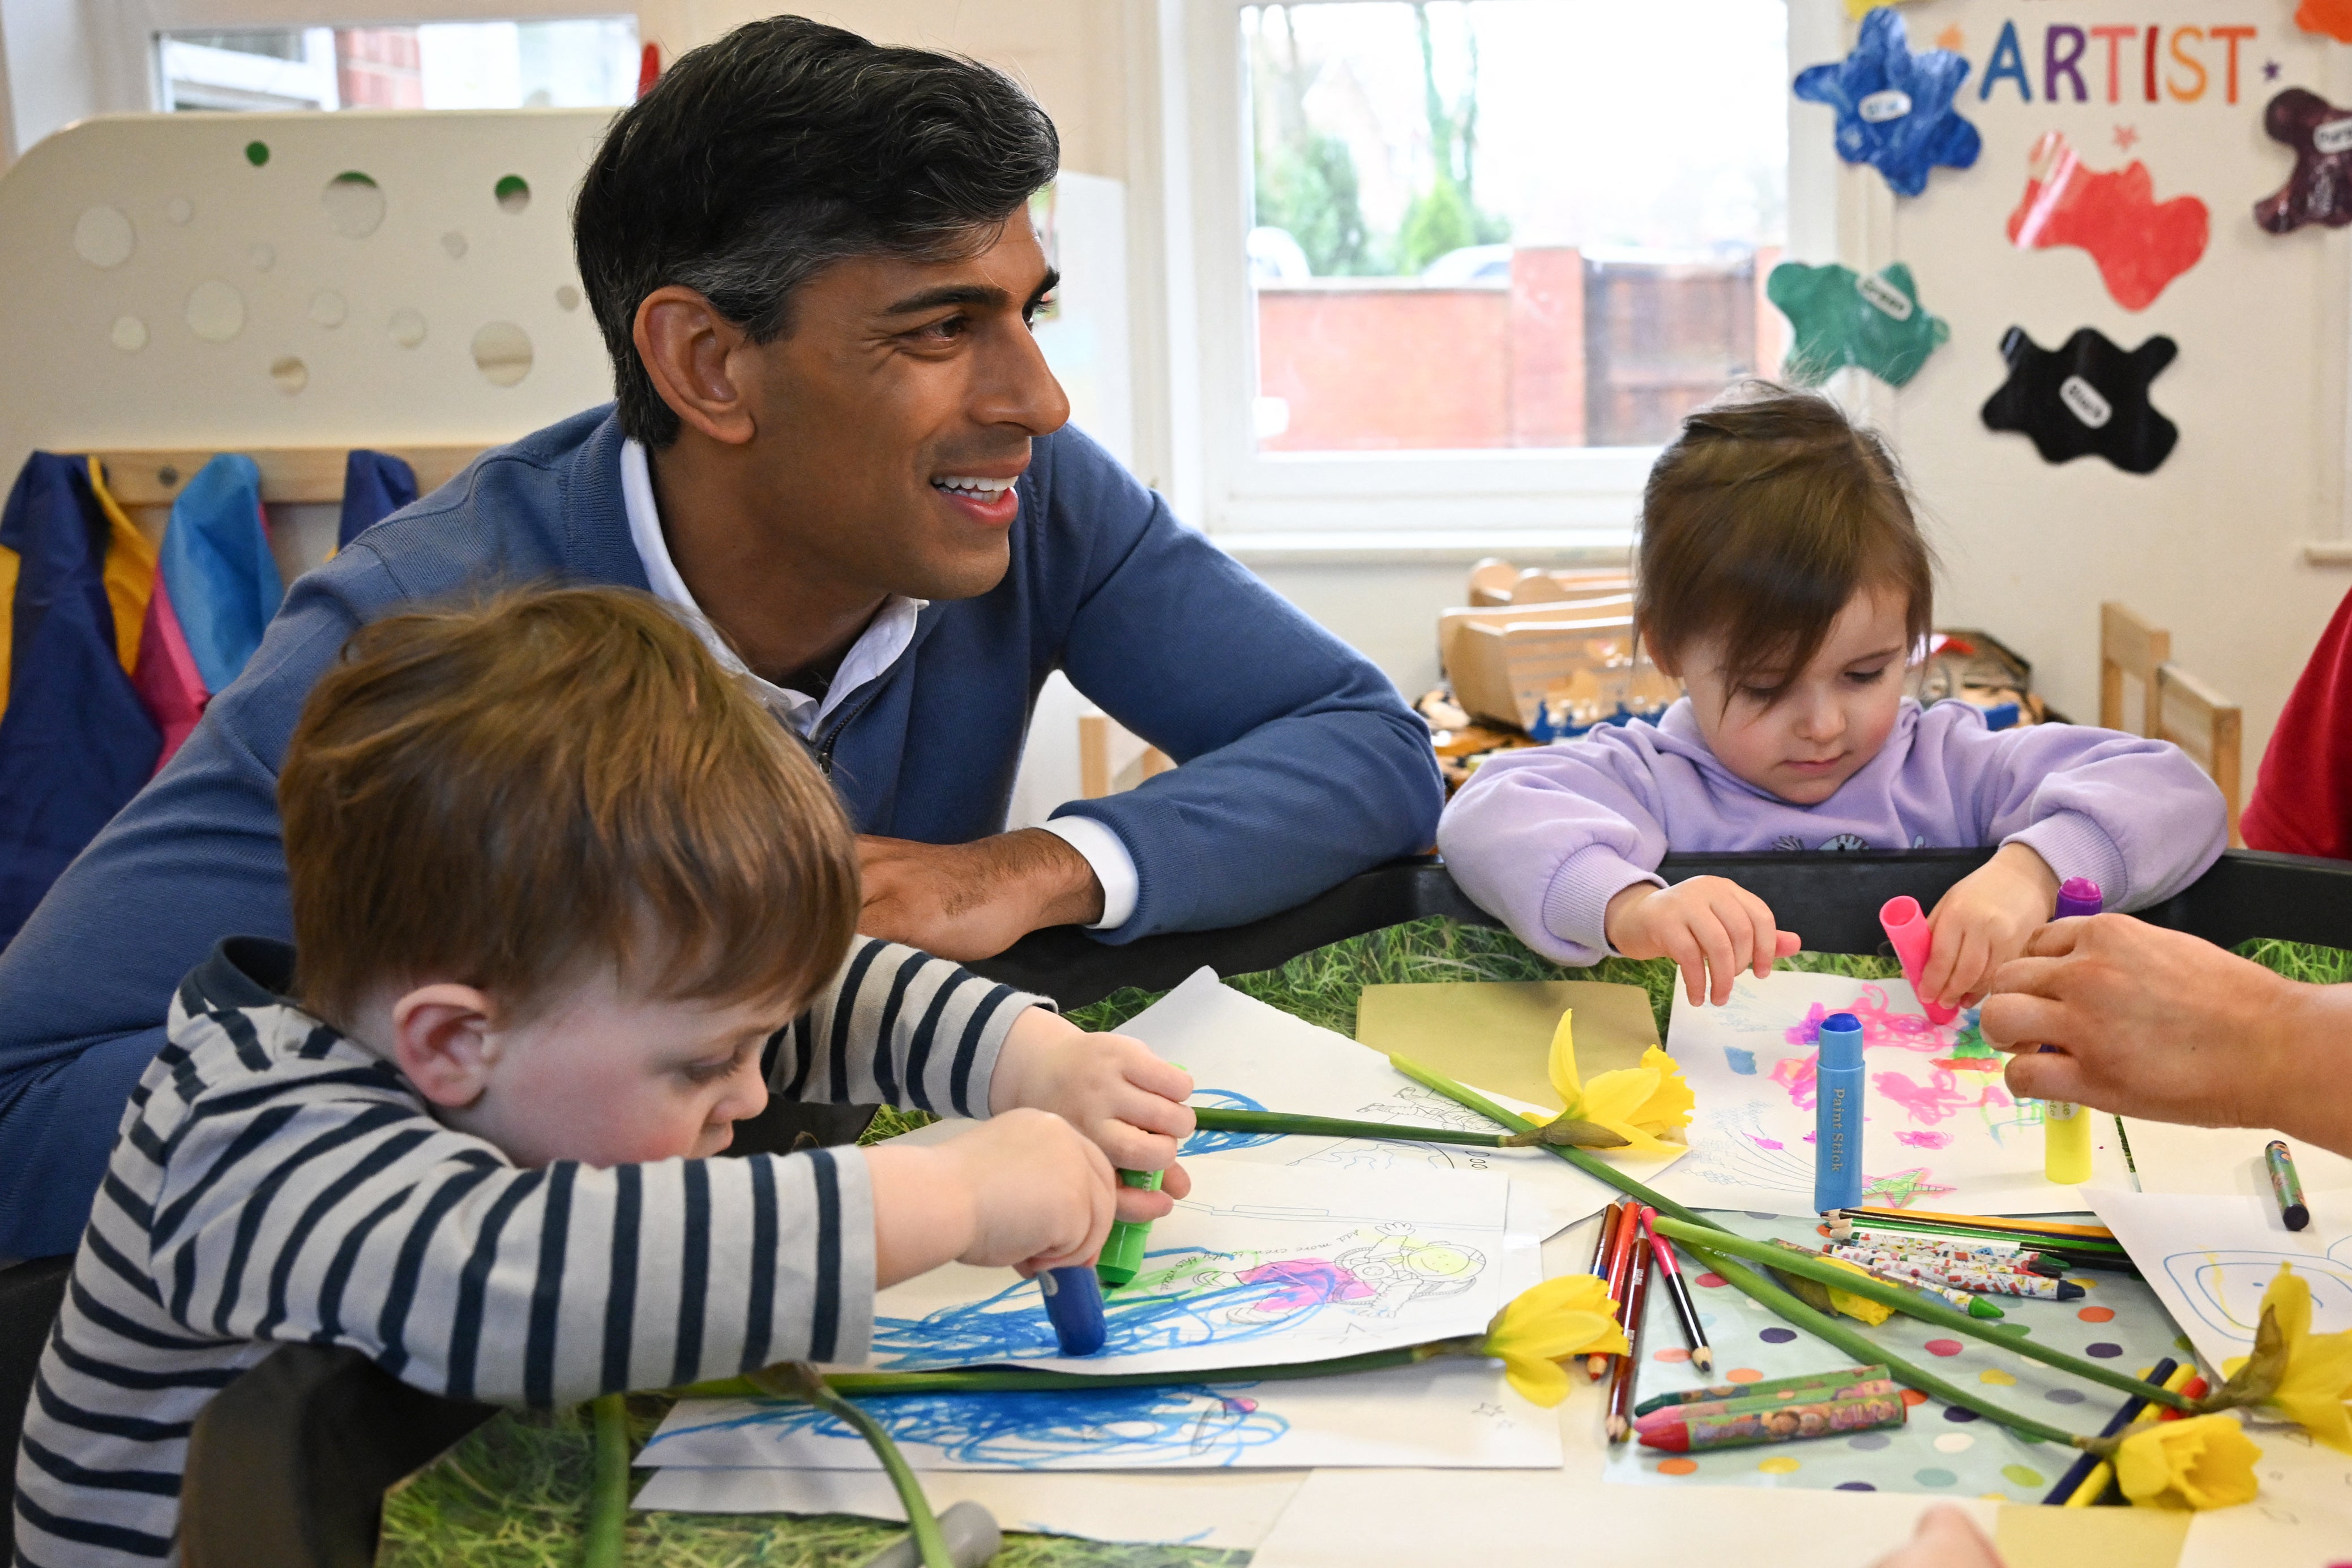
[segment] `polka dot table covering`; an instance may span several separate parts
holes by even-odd
[[[2038,1502],[2074,1458],[2075,1451],[2031,1442],[1978,1414],[1906,1390],[1908,1416],[1904,1428],[1684,1455],[1643,1448],[1635,1439],[1612,1448],[1605,1474],[1613,1482],[1665,1486],[1695,1484],[1885,1490]],[[1680,1261],[1716,1357],[1712,1374],[1691,1365],[1669,1296],[1655,1287],[1649,1293],[1635,1398],[1713,1384],[1754,1382],[1853,1364],[1847,1354],[1789,1325],[1684,1254]],[[1866,1338],[1955,1384],[1980,1386],[1994,1402],[2074,1432],[2098,1432],[2126,1397],[2004,1350],[1898,1313],[1879,1328],[1841,1318]],[[2001,1298],[1999,1326],[2020,1325],[2040,1343],[2137,1374],[2163,1357],[2189,1358],[2188,1344],[2147,1286],[2129,1274],[2101,1270],[2068,1276],[2087,1289],[2081,1300],[2061,1302]],[[1746,1236],[1820,1244],[1814,1221],[1709,1210],[1707,1217]],[[1587,1385],[1580,1369],[1571,1398],[1601,1420],[1603,1385]]]

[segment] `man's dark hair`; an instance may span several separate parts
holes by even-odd
[[[879,47],[848,31],[791,16],[750,23],[681,57],[646,95],[614,120],[587,172],[574,208],[575,251],[581,276],[614,365],[619,417],[625,434],[654,448],[674,441],[680,421],[656,392],[632,341],[635,313],[649,293],[673,283],[694,289],[759,343],[788,331],[792,292],[833,262],[876,253],[934,261],[974,254],[1058,171],[1058,136],[1044,110],[1004,74],[969,59],[926,50]]]

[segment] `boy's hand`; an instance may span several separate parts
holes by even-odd
[[[1776,958],[1794,955],[1801,944],[1797,934],[1778,930],[1769,907],[1757,895],[1724,878],[1700,875],[1663,889],[1645,883],[1628,886],[1610,899],[1603,919],[1608,944],[1618,953],[1634,958],[1671,957],[1681,968],[1691,1002],[1727,1003],[1735,981],[1744,970],[1761,978],[1769,974]]]
[[[1879,1561],[1876,1568],[2002,1568],[2002,1561],[1990,1543],[1960,1509],[1940,1504],[1922,1513],[1911,1541]]]
[[[925,1145],[877,1145],[866,1150],[874,1206],[877,1288],[884,1288],[952,1260],[985,1267],[1013,1266],[1025,1275],[1065,1265],[1090,1263],[1099,1253],[1116,1213],[1116,1177],[1103,1153],[1057,1115],[1017,1107],[986,1122],[969,1124],[952,1138]]]
[[[1995,969],[2024,953],[2027,940],[2052,917],[2060,881],[2038,852],[2023,843],[2004,845],[1989,862],[1948,889],[1927,917],[1932,936],[1930,953],[1918,987],[1923,999],[1955,1008],[1975,1003],[1989,988]]]
[[[1195,1115],[1185,1102],[1194,1088],[1189,1073],[1160,1059],[1140,1041],[1120,1035],[1087,1033],[1046,1008],[1032,1008],[1014,1022],[1000,1054],[990,1091],[990,1113],[997,1116],[1022,1106],[1055,1113],[1093,1142],[1118,1169],[1167,1172],[1160,1191],[1120,1187],[1118,1218],[1143,1223],[1163,1218],[1190,1189],[1189,1176],[1174,1161],[1180,1141],[1194,1130]]]

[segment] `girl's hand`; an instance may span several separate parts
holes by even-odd
[[[1989,862],[1950,888],[1928,915],[1933,945],[1918,986],[1922,999],[1954,1008],[1974,1004],[1989,989],[1994,970],[2021,955],[2032,934],[2052,918],[2060,880],[2036,851],[2024,844],[2013,842],[2002,847]]]
[[[1769,974],[1776,958],[1795,954],[1801,944],[1796,934],[1778,930],[1770,908],[1757,895],[1724,878],[1701,875],[1663,889],[1645,883],[1627,886],[1610,900],[1604,915],[1604,931],[1612,949],[1632,958],[1672,957],[1682,971],[1691,1002],[1725,1004],[1740,972],[1751,972],[1759,978]]]

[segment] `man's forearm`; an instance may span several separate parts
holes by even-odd
[[[2261,1082],[2249,1085],[2249,1094],[2263,1111],[2253,1125],[2273,1127],[2339,1154],[2352,1157],[2352,984],[2287,986],[2280,1007],[2255,1024],[2266,1040]]]

